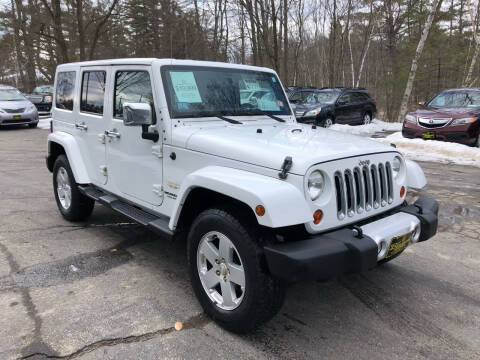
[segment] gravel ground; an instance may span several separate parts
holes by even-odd
[[[233,358],[249,359],[278,358],[319,359],[480,359],[480,173],[478,168],[428,163],[421,163],[430,182],[426,190],[441,202],[439,233],[435,238],[407,249],[404,254],[391,263],[359,275],[346,276],[326,283],[303,282],[290,287],[285,304],[279,315],[252,335],[238,336],[224,331],[203,315],[190,287],[186,267],[185,245],[159,239],[152,233],[99,205],[88,222],[73,224],[64,221],[57,211],[52,192],[51,175],[45,168],[45,129],[0,129],[0,359],[30,358],[140,359],[184,358],[188,359]],[[174,331],[175,321],[183,322],[183,331]]]

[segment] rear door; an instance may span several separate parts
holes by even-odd
[[[106,99],[105,95],[108,90],[108,81],[110,74],[110,69],[107,67],[83,67],[80,72],[80,85],[78,90],[80,102],[78,112],[75,117],[75,127],[76,137],[80,144],[83,158],[88,170],[92,183],[102,186],[107,182],[105,143],[104,132],[108,125]]]
[[[107,165],[109,176],[108,190],[132,200],[143,202],[144,206],[152,205],[157,206],[163,202],[162,176],[162,136],[156,144],[150,140],[142,139],[142,126],[125,126],[123,120],[123,104],[127,102],[136,103],[146,103],[151,104],[155,114],[154,93],[151,70],[149,66],[126,65],[112,67],[112,90],[111,94],[112,102],[108,124],[107,149]]]

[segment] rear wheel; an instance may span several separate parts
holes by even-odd
[[[70,165],[65,155],[59,155],[54,163],[53,174],[53,184],[55,197],[59,210],[64,218],[70,221],[80,221],[84,220],[90,216],[94,207],[94,200],[87,197],[80,192],[76,183]]]
[[[194,222],[188,236],[188,253],[189,271],[194,291],[205,312],[220,325],[228,330],[239,333],[244,333],[252,330],[275,315],[283,304],[285,289],[281,282],[271,277],[266,270],[256,229],[241,217],[234,216],[232,212],[219,209],[210,209],[201,213]]]
[[[372,117],[370,113],[368,112],[366,112],[363,116],[363,124],[366,125],[371,123],[372,121]]]

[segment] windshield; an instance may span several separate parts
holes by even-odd
[[[53,91],[54,87],[50,85],[45,85],[41,86],[37,86],[33,91],[33,93],[53,93]]]
[[[10,101],[25,100],[25,98],[22,93],[15,89],[0,89],[0,101]]]
[[[170,114],[172,118],[203,117],[219,115],[252,115],[259,114],[282,115],[291,115],[290,110],[281,85],[276,75],[268,72],[234,69],[203,67],[177,66],[166,66],[161,69]]]
[[[438,95],[428,103],[428,106],[435,107],[446,107],[450,108],[455,107],[480,107],[480,92],[464,92],[466,91],[458,92],[450,92],[445,92]]]
[[[317,93],[313,93],[306,98],[305,101],[306,104],[333,104],[336,100],[338,98],[339,92],[315,92]]]

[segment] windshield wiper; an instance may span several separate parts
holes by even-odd
[[[265,112],[261,110],[257,110],[253,111],[247,111],[238,113],[238,115],[264,115],[269,117],[272,119],[282,123],[286,122],[285,120],[281,118],[271,114]]]
[[[207,111],[204,112],[200,111],[201,112],[197,112],[189,114],[182,114],[175,117],[176,118],[188,118],[209,117],[215,117],[232,124],[243,124],[242,122],[232,119],[225,117],[221,114],[216,113],[212,113]]]
[[[258,110],[250,111],[243,111],[239,113],[234,114],[239,116],[244,115],[264,115],[269,117],[269,118],[279,122],[284,122],[286,121],[281,118],[278,118],[280,117],[268,113],[259,109]]]

